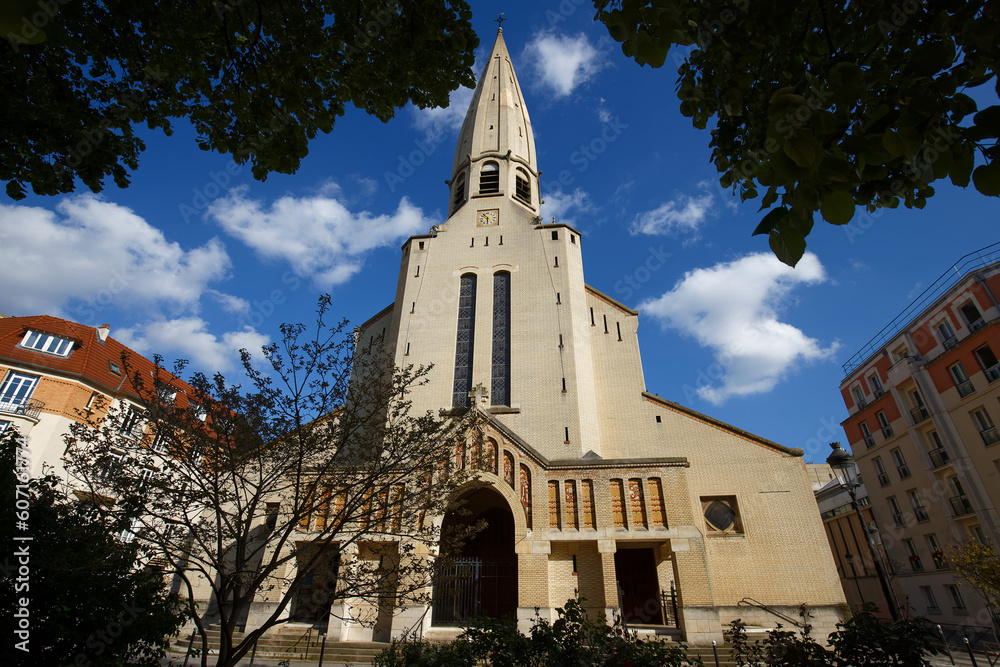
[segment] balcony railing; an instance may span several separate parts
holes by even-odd
[[[909,557],[910,564],[913,571],[923,571],[923,567],[919,555],[914,555]]]
[[[943,448],[931,449],[929,453],[934,468],[939,468],[941,467],[950,461],[950,457],[947,451]]]
[[[867,405],[867,401],[863,398],[856,398],[856,406],[858,410],[864,409]]]
[[[995,427],[991,427],[979,432],[986,446],[989,446],[998,442],[1000,442],[1000,435]]]
[[[864,437],[864,440],[868,449],[870,449],[876,446],[876,442],[872,436],[869,435]]]
[[[911,474],[909,470],[908,465],[905,464],[897,466],[897,470],[900,477],[900,479],[905,479],[911,476]]]
[[[968,515],[973,513],[973,509],[971,504],[966,495],[958,495],[960,496],[951,497],[949,500],[955,516],[960,517]]]
[[[906,523],[904,515],[901,513],[894,513],[893,518],[894,522],[897,527],[905,527]]]
[[[878,473],[878,479],[882,487],[889,485],[890,481],[889,477],[887,473]]]
[[[986,369],[985,368],[984,373],[989,383],[1000,380],[1000,364],[996,364]]]
[[[39,418],[39,412],[45,406],[44,402],[34,399],[30,399],[18,402],[0,402],[0,413],[23,416],[36,420]]]
[[[957,336],[953,335],[943,341],[943,345],[946,350],[950,350],[956,346],[958,342]]]
[[[931,555],[936,569],[943,569],[947,568],[947,564],[943,552],[939,551],[934,551]]]
[[[893,436],[893,431],[891,427],[892,426],[885,426],[881,428],[884,438],[889,438]]]
[[[917,424],[929,418],[929,414],[925,405],[920,405],[919,406],[913,407],[910,412],[915,424]]]
[[[957,389],[959,394],[962,398],[966,397],[975,392],[975,388],[971,380],[967,380],[957,385]]]
[[[924,522],[929,521],[929,516],[927,513],[925,507],[919,506],[914,508],[914,514],[917,522]]]
[[[884,394],[884,390],[880,385],[879,387],[875,387],[873,390],[873,398],[876,399],[881,398]]]
[[[980,317],[974,321],[969,324],[969,328],[970,332],[974,332],[982,328],[985,324],[984,318]]]

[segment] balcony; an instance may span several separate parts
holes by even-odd
[[[974,321],[969,324],[969,329],[971,333],[977,331],[985,326],[985,320],[981,317]]]
[[[890,484],[889,477],[887,473],[878,473],[878,479],[882,488]]]
[[[975,392],[975,389],[973,385],[971,380],[967,380],[957,385],[957,389],[959,394],[962,398],[966,397]]]
[[[939,468],[950,462],[950,456],[944,448],[939,448],[930,450],[929,454],[934,468]]]
[[[986,446],[989,446],[1000,441],[1000,435],[995,427],[991,427],[979,432]]]
[[[989,383],[1000,380],[1000,364],[996,364],[984,370],[984,373]]]
[[[925,405],[920,405],[915,407],[910,410],[911,416],[913,418],[914,424],[918,424],[925,420],[929,418],[929,414]]]
[[[904,515],[901,513],[896,513],[892,515],[894,522],[897,527],[903,527],[907,526]]]
[[[34,399],[29,399],[19,402],[0,402],[0,413],[26,417],[33,420],[38,421],[40,410],[44,407],[44,402]]]
[[[914,508],[914,514],[916,519],[918,523],[929,521],[929,516],[927,513],[925,507],[919,506]]]
[[[973,509],[971,504],[966,495],[959,495],[949,499],[955,517],[961,517],[973,514]]]
[[[881,428],[884,439],[887,439],[893,436],[893,431],[891,426],[885,426]]]
[[[943,341],[943,345],[945,350],[949,350],[953,348],[958,344],[958,340],[957,336],[953,335]]]
[[[861,410],[867,407],[867,402],[865,399],[861,398],[857,398],[856,401],[856,406],[858,410]]]
[[[908,465],[904,464],[897,467],[897,469],[900,479],[904,479],[908,478],[912,475],[909,470]]]
[[[876,442],[872,436],[869,435],[864,437],[864,440],[868,450],[876,446]]]
[[[875,387],[873,390],[873,399],[877,399],[882,397],[883,395],[884,397],[884,390],[880,385],[879,387]]]

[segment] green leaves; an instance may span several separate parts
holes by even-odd
[[[471,12],[465,0],[424,0],[395,4],[333,0],[317,5],[286,0],[252,4],[230,0],[200,4],[179,14],[173,7],[154,3],[53,3],[49,9],[29,0],[20,0],[0,14],[2,25],[16,27],[0,40],[5,95],[0,98],[0,123],[5,128],[0,170],[9,198],[21,199],[29,186],[37,195],[73,192],[78,178],[93,191],[100,191],[109,177],[124,188],[145,147],[132,130],[140,124],[170,132],[171,119],[188,118],[196,130],[198,147],[231,155],[238,164],[250,163],[254,177],[263,181],[270,172],[293,173],[307,154],[310,140],[319,132],[330,132],[348,105],[353,105],[386,122],[408,102],[420,107],[448,105],[450,91],[475,84],[471,68],[479,41],[471,26]],[[43,34],[31,23],[46,20]]]
[[[630,0],[620,5],[632,21],[608,22],[610,35],[620,42],[635,42],[637,33],[648,32],[658,49],[693,38],[697,46],[680,68],[677,88],[681,111],[698,128],[712,127],[712,159],[726,183],[739,183],[742,192],[755,193],[758,185],[767,187],[761,210],[780,205],[762,220],[755,233],[767,233],[772,250],[789,264],[801,256],[815,212],[832,225],[850,222],[855,206],[923,208],[934,193],[931,182],[945,178],[964,188],[972,179],[979,194],[1000,195],[996,162],[1000,154],[1000,103],[977,111],[977,102],[994,91],[979,89],[974,100],[965,89],[986,84],[1000,92],[996,45],[1000,30],[1000,4],[982,1],[928,0],[903,5],[892,0],[848,0],[835,13],[818,11],[815,4],[781,0],[750,5],[728,1]],[[655,10],[668,7],[690,31],[680,35],[656,19]],[[758,166],[750,175],[732,169],[750,159]],[[640,64],[650,57],[633,47],[628,52]],[[614,12],[599,14],[604,21]]]
[[[847,224],[853,217],[855,210],[854,198],[849,193],[842,191],[832,193],[824,198],[821,205],[821,212],[823,219],[832,224],[839,225]]]
[[[972,179],[976,188],[981,193],[988,196],[1000,196],[1000,165],[995,164],[978,166],[973,172]]]

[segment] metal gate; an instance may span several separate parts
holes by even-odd
[[[515,558],[500,559],[457,558],[444,561],[440,564],[437,573],[438,579],[434,587],[432,625],[466,626],[479,616],[486,616],[497,618],[512,616],[516,613],[517,599],[517,564]]]

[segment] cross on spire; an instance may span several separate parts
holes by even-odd
[[[501,33],[502,31],[502,22],[506,20],[508,20],[503,18],[503,12],[502,12],[498,14],[498,18],[494,20],[498,23],[498,29]]]

